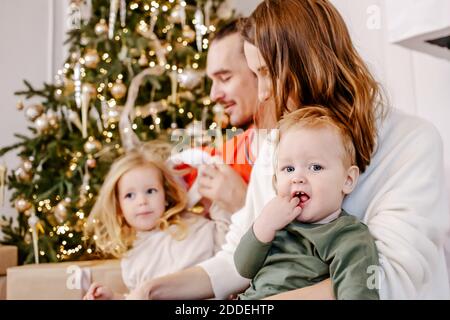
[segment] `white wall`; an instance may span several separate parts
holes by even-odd
[[[237,12],[242,14],[243,15],[248,16],[256,7],[261,1],[262,0],[229,0],[234,6],[236,8]]]
[[[30,124],[25,120],[22,112],[16,110],[16,105],[19,99],[13,92],[25,89],[22,80],[27,79],[36,88],[42,87],[44,81],[48,82],[52,80],[55,70],[61,63],[61,48],[63,33],[62,23],[65,10],[62,6],[62,1],[54,0],[0,0],[0,28],[3,37],[0,43],[0,87],[1,107],[2,113],[0,117],[0,146],[9,145],[17,141],[14,137],[14,133],[27,133],[26,127]],[[0,163],[5,163],[9,169],[15,168],[20,164],[14,152],[0,158]],[[9,206],[9,191],[6,197],[5,206],[0,209],[0,214],[13,215],[17,212]]]

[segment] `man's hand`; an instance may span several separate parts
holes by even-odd
[[[98,283],[92,283],[90,287],[87,292],[83,298],[85,300],[111,300],[114,298],[114,294],[112,290],[109,288]]]
[[[213,165],[207,165],[202,167],[201,173],[198,178],[199,188],[199,193],[204,197],[212,201],[214,201],[223,209],[233,213],[243,207],[245,203],[245,198],[247,189],[247,185],[240,175],[234,171],[231,167],[225,164],[215,164]]]
[[[302,209],[298,206],[300,199],[296,197],[289,199],[289,197],[283,197],[277,196],[266,204],[261,213],[255,221],[253,227],[254,234],[258,240],[264,243],[269,243],[274,239],[276,231],[281,230],[301,214]]]

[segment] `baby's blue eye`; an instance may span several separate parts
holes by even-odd
[[[321,165],[317,164],[314,164],[309,166],[309,170],[313,171],[314,172],[318,172],[324,169],[323,168]]]
[[[295,171],[295,168],[292,166],[287,166],[283,168],[282,171],[285,171],[289,173]]]

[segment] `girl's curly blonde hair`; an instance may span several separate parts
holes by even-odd
[[[170,156],[171,145],[166,143],[154,141],[144,144],[128,152],[116,160],[111,167],[102,186],[97,200],[89,216],[85,230],[85,236],[89,237],[93,235],[94,240],[97,248],[102,254],[119,258],[130,248],[135,237],[135,230],[129,226],[125,220],[119,204],[117,193],[117,187],[119,179],[127,172],[132,169],[142,166],[151,166],[159,170],[164,188],[166,200],[168,204],[165,211],[162,216],[157,227],[161,230],[166,230],[172,225],[177,225],[177,229],[172,235],[178,240],[183,239],[187,233],[187,227],[181,218],[181,214],[185,211],[187,204],[187,196],[186,191],[175,178],[176,173],[165,164],[165,160]]]

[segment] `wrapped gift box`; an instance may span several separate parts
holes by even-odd
[[[127,289],[122,280],[119,260],[94,260],[90,261],[53,263],[27,265],[9,268],[7,271],[7,300],[77,300],[83,297],[92,282],[97,282],[109,287],[114,291],[118,293],[126,293]]]
[[[8,268],[17,265],[18,258],[18,254],[17,247],[13,246],[0,245],[0,300],[6,299],[6,286],[7,282],[6,277],[6,273]]]
[[[0,276],[0,300],[5,300],[6,298],[6,276]]]
[[[7,268],[18,265],[17,264],[18,258],[18,254],[17,247],[13,246],[5,245],[0,245],[0,276],[5,276]]]

